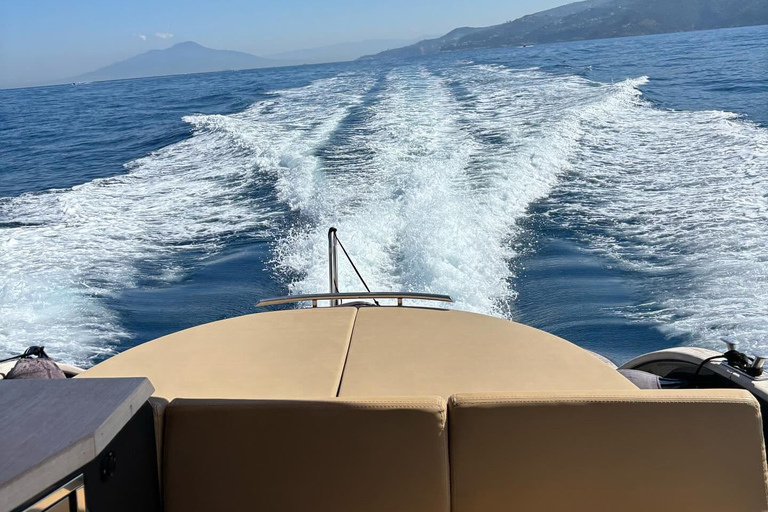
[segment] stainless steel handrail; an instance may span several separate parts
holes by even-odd
[[[274,298],[270,298],[258,301],[255,307],[259,307],[298,302],[311,301],[313,307],[317,307],[317,302],[321,300],[327,300],[332,301],[332,304],[338,304],[340,300],[347,299],[397,299],[397,305],[402,306],[404,299],[415,300],[421,300],[447,302],[454,302],[450,296],[446,295],[422,293],[396,292],[365,292],[353,293],[329,293],[298,295]]]
[[[328,232],[329,250],[329,271],[330,293],[339,293],[338,282],[338,270],[337,247],[337,243],[336,234],[337,230],[335,227],[331,227]],[[332,300],[330,305],[335,306],[339,304],[337,300]]]

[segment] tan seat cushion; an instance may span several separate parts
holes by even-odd
[[[453,512],[539,512],[582,511],[586,512],[711,511],[767,511],[765,454],[758,403],[748,392],[737,390],[639,390],[622,392],[582,393],[524,393],[500,395],[455,395],[449,400],[449,421]]]
[[[381,308],[361,308],[358,314],[340,389],[339,396],[377,396],[440,395],[447,399],[453,393],[558,390],[610,390],[637,389],[632,383],[593,355],[570,342],[536,329],[502,319],[458,311],[387,307]]]
[[[143,376],[149,378],[155,388],[155,396],[171,400],[175,398],[322,398],[336,396],[342,373],[357,310],[353,308],[317,308],[252,314],[202,325],[168,335],[138,346],[110,358],[79,375],[78,378]]]
[[[450,507],[447,444],[445,429],[446,406],[442,398],[434,398],[304,401],[220,400],[174,400],[166,409],[164,466],[165,511],[255,510],[269,512],[448,512]]]

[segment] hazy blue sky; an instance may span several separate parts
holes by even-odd
[[[397,0],[374,2],[363,0],[285,0],[277,1],[215,0],[119,0],[0,0],[0,85],[38,82],[74,76],[154,48],[164,48],[183,41],[191,40],[213,48],[239,50],[261,55],[338,43],[374,39],[409,39],[445,33],[454,27],[491,25],[569,2],[564,0]]]

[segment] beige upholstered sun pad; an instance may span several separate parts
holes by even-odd
[[[450,503],[447,443],[445,430],[446,406],[440,397],[428,398],[386,398],[366,400],[292,401],[208,400],[174,400],[166,410],[164,468],[165,512],[220,511],[244,510],[298,512],[450,512]]]
[[[79,378],[98,377],[147,376],[156,389],[155,396],[171,400],[177,397],[194,398],[282,398],[332,397],[336,395],[357,310],[353,308],[321,308],[308,310],[293,310],[254,314],[207,324],[175,333],[141,345],[113,357],[81,374]]]
[[[500,395],[456,395],[449,402],[449,421],[453,512],[529,512],[604,512],[693,511],[702,512],[747,511],[756,512],[768,510],[766,499],[766,465],[758,403],[746,390],[638,390],[615,393],[527,393]]]
[[[567,341],[539,330],[509,321],[477,314],[455,311],[402,308],[361,308],[358,314],[339,396],[368,396],[439,395],[446,398],[455,393],[538,390],[609,390],[636,389],[629,381],[586,351]]]

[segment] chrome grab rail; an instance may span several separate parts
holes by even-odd
[[[256,307],[261,307],[282,304],[308,301],[312,301],[312,307],[317,307],[317,302],[321,300],[328,300],[332,302],[332,305],[337,305],[342,299],[397,299],[397,305],[402,307],[404,299],[415,300],[422,300],[446,302],[453,302],[453,299],[447,295],[420,293],[396,292],[365,292],[353,293],[329,293],[298,295],[266,299],[260,300],[256,303]]]
[[[336,234],[337,230],[335,227],[331,227],[328,232],[329,250],[329,271],[330,293],[335,294],[339,293],[338,282],[338,271],[337,248],[337,243]],[[332,300],[330,305],[335,306],[339,305],[338,300]]]
[[[342,300],[349,299],[370,299],[378,306],[377,299],[397,299],[397,306],[403,306],[403,299],[448,302],[454,302],[450,296],[437,294],[400,292],[371,292],[368,286],[344,247],[337,238],[337,231],[336,227],[331,227],[328,232],[329,280],[330,293],[300,295],[272,298],[257,301],[256,307],[261,307],[307,301],[312,301],[312,307],[317,307],[320,300],[325,300],[329,301],[331,308],[340,305]],[[340,245],[349,262],[367,291],[363,292],[339,293],[338,259],[337,248]]]

